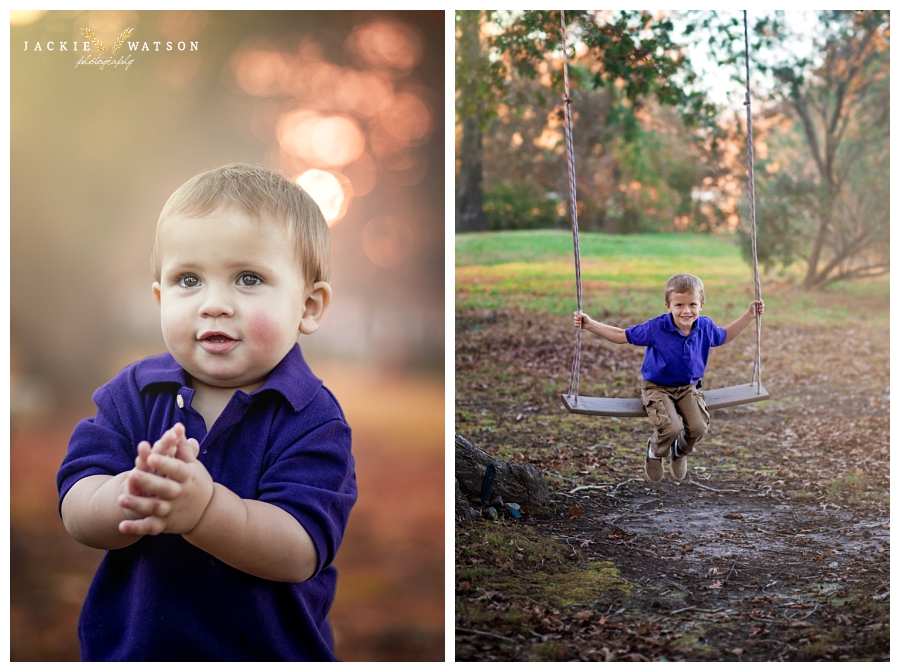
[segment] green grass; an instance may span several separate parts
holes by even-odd
[[[561,549],[551,538],[542,537],[539,533],[527,526],[517,526],[500,523],[485,527],[476,542],[463,550],[462,557],[487,555],[493,562],[499,565],[523,563],[527,566],[542,566],[546,563],[557,564],[564,561]]]
[[[735,236],[714,236],[691,234],[662,234],[616,235],[588,232],[579,234],[579,244],[582,262],[591,257],[615,260],[670,258],[688,263],[700,256],[706,258],[721,254],[723,247],[733,248],[733,257],[740,260]],[[573,258],[573,241],[571,233],[564,231],[544,230],[464,234],[456,235],[456,266],[493,265],[508,263],[560,261],[571,265]]]
[[[703,278],[706,290],[705,314],[720,323],[736,318],[754,296],[752,268],[742,257],[735,235],[651,234],[620,236],[597,233],[581,233],[580,244],[584,311],[598,318],[617,317],[648,318],[665,311],[662,290],[666,279],[677,272],[690,272]],[[573,244],[570,232],[543,230],[456,235],[456,304],[458,308],[495,309],[515,306],[548,314],[565,314],[575,309],[576,301]],[[889,277],[837,284],[824,291],[806,292],[795,288],[803,269],[798,267],[762,276],[762,294],[767,306],[767,320],[782,324],[822,324],[852,321],[880,327],[889,325]]]

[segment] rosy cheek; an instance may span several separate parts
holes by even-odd
[[[262,348],[267,349],[277,344],[281,335],[276,322],[264,311],[260,311],[252,314],[249,319],[249,327],[254,337],[254,341]]]

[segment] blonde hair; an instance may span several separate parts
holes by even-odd
[[[322,212],[311,196],[298,185],[274,170],[247,163],[232,163],[197,174],[172,193],[158,219],[151,263],[155,280],[160,281],[161,263],[159,239],[163,222],[174,216],[203,217],[219,209],[235,209],[260,225],[265,219],[286,227],[293,242],[294,252],[301,267],[308,286],[320,281],[328,281],[330,275],[329,258],[329,231]]]
[[[695,293],[699,295],[701,304],[705,303],[705,294],[703,282],[699,277],[689,274],[677,274],[667,280],[664,290],[665,304],[668,305],[672,293]]]

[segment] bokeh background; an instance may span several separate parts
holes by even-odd
[[[353,430],[360,498],[336,562],[340,576],[332,617],[338,657],[347,660],[442,660],[444,655],[444,460],[443,456],[444,250],[444,12],[293,12],[56,11],[10,13],[11,239],[10,655],[12,660],[78,660],[76,625],[83,597],[103,552],[81,546],[68,537],[58,517],[55,475],[76,420],[94,413],[90,393],[130,361],[165,350],[150,287],[149,256],[156,218],[168,196],[196,172],[239,159],[265,165],[299,180],[319,202],[331,226],[334,302],[320,331],[300,341],[310,365],[340,399]],[[118,65],[77,64],[81,57],[101,55],[81,30],[90,29]]]

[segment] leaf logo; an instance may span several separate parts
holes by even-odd
[[[83,36],[88,38],[97,48],[101,54],[106,50],[103,44],[94,32],[88,28],[83,28],[82,31]],[[117,52],[121,47],[125,40],[132,35],[133,29],[131,28],[126,28],[118,37],[114,44],[113,53]]]
[[[117,39],[115,43],[113,51],[114,53],[119,50],[126,39],[132,35],[133,29],[129,28],[123,31]]]
[[[98,49],[101,53],[104,51],[104,47],[102,43],[92,30],[83,27],[82,32],[83,36],[87,37]]]

